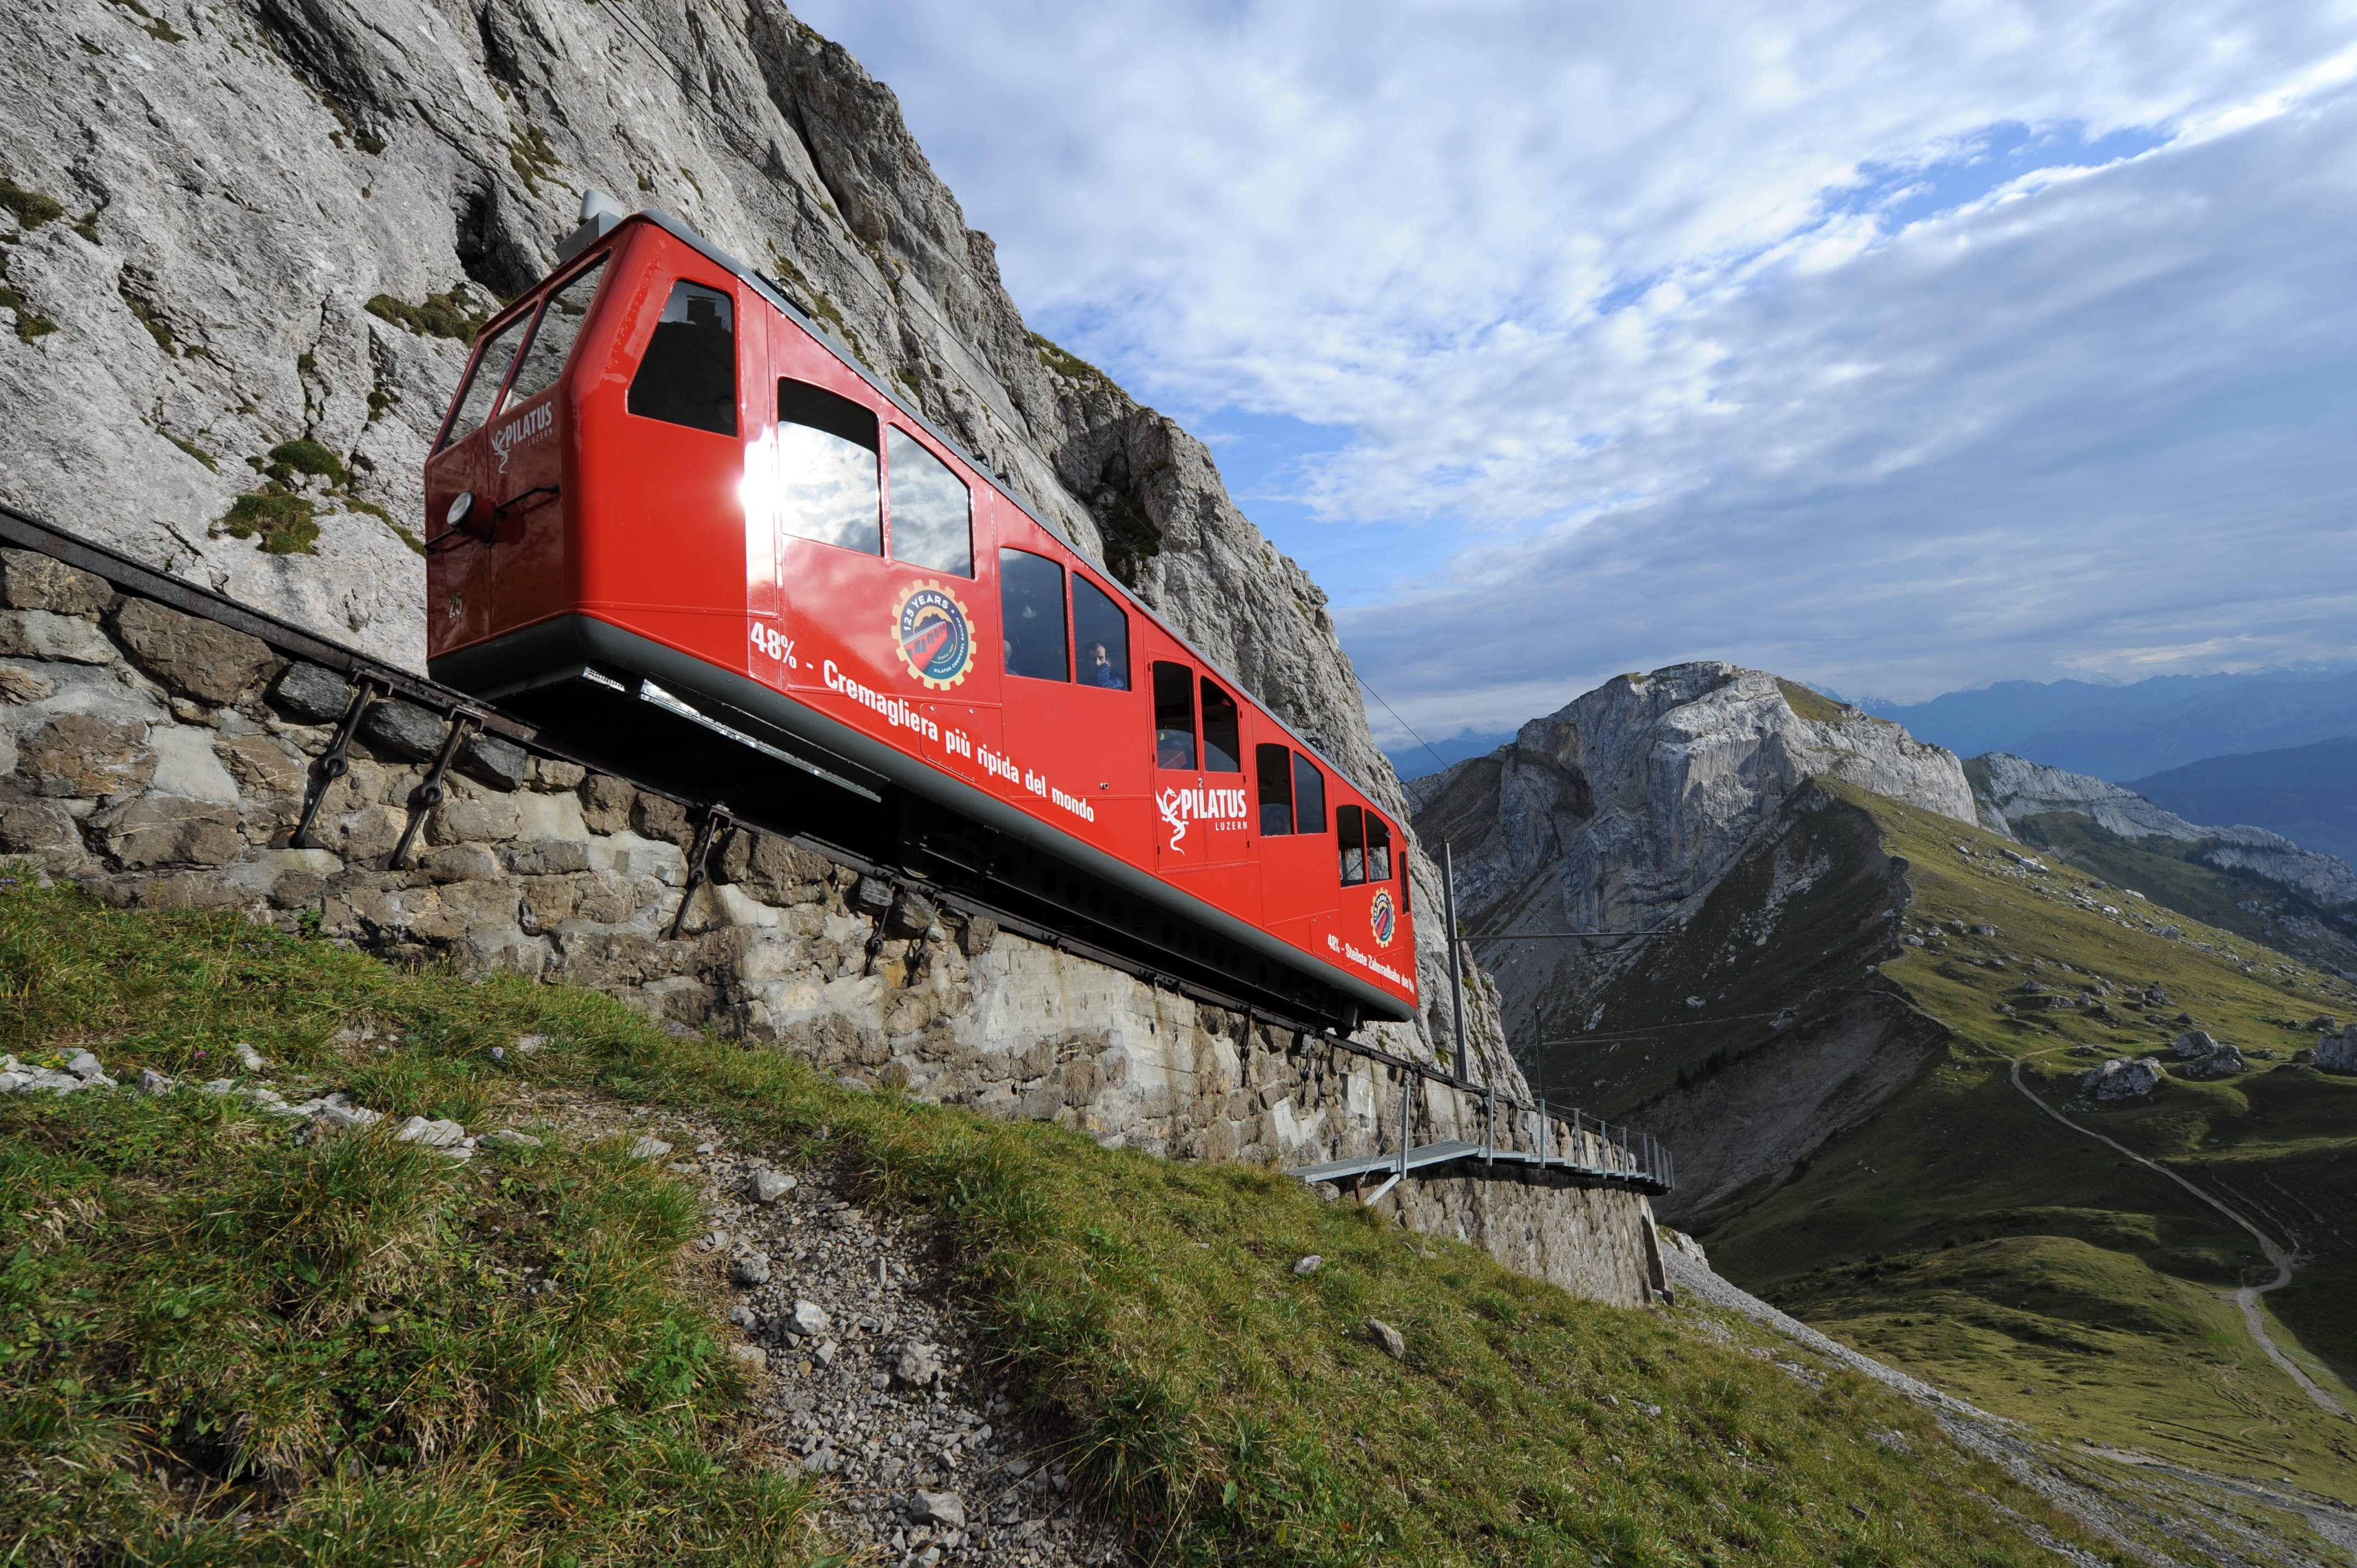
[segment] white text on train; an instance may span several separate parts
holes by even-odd
[[[1247,801],[1244,790],[1206,788],[1167,788],[1155,796],[1157,807],[1170,832],[1168,847],[1175,853],[1184,854],[1181,843],[1190,822],[1211,822],[1218,828],[1244,826],[1247,817]]]

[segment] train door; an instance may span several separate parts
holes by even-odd
[[[1391,958],[1405,923],[1402,901],[1405,879],[1396,874],[1405,868],[1387,820],[1371,807],[1350,803],[1338,805],[1334,813],[1334,863],[1341,896],[1337,926],[1346,940],[1363,945],[1378,963]]]
[[[769,673],[817,710],[869,734],[953,777],[978,782],[996,741],[997,671],[985,655],[992,620],[976,571],[989,521],[972,489],[938,454],[870,405],[865,386],[819,348],[781,323],[771,324],[780,350],[773,355],[774,433],[768,500],[779,604],[777,666]]]
[[[1254,786],[1264,894],[1264,920],[1270,929],[1306,945],[1312,940],[1307,924],[1318,917],[1330,917],[1338,902],[1326,778],[1318,762],[1286,743],[1279,731],[1279,739],[1254,746]]]
[[[1133,651],[1131,618],[1115,597],[1029,522],[1010,521],[996,553],[1002,659],[1006,674],[1004,715],[1006,757],[1017,770],[1005,782],[1020,792],[1019,803],[1067,833],[1126,857],[1135,857],[1144,828],[1140,788],[1144,772],[1133,741],[1145,706]]]
[[[883,423],[885,542],[881,592],[887,607],[895,668],[888,671],[920,704],[928,720],[920,749],[931,764],[970,783],[986,782],[986,756],[1002,743],[999,686],[987,649],[990,620],[984,569],[991,545],[993,519],[982,498],[925,439],[888,419]]]
[[[1175,660],[1157,660],[1151,665],[1156,858],[1160,872],[1198,882],[1198,895],[1257,921],[1261,912],[1251,799],[1244,770],[1241,710],[1232,694],[1191,664]]]

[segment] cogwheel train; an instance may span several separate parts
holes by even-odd
[[[1417,1002],[1407,859],[1394,826],[1314,746],[1286,728],[843,349],[781,290],[665,214],[598,211],[593,199],[557,269],[482,330],[426,467],[430,674],[529,718],[585,759],[710,800],[759,825],[817,835],[1165,967],[1332,1024],[1412,1017]]]

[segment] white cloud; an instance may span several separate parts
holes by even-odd
[[[1337,527],[1280,526],[1286,547],[1347,575],[1345,628],[1355,659],[1413,721],[1514,723],[1613,671],[1698,654],[1739,658],[1854,691],[1904,696],[2007,676],[2203,668],[2330,654],[2357,604],[2348,549],[2351,324],[2357,11],[2349,5],[1050,5],[972,8],[830,0],[799,8],[891,83],[1035,321],[1186,419],[1275,414],[1352,432],[1348,446],[1298,466],[1295,499]]]

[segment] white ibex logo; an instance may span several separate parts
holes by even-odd
[[[1166,789],[1157,796],[1156,802],[1163,819],[1171,831],[1169,848],[1175,853],[1185,853],[1179,847],[1180,841],[1186,834],[1188,823],[1181,811],[1187,800],[1183,792],[1176,789]]]

